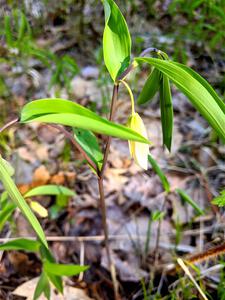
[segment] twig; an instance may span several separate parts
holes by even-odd
[[[14,125],[19,121],[19,118],[18,117],[14,119],[6,124],[1,128],[0,127],[0,132],[1,134],[4,130],[8,129]]]

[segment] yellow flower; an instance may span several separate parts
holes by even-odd
[[[148,162],[149,146],[148,144],[141,143],[139,142],[129,141],[128,140],[131,157],[133,158],[137,165],[146,170],[147,170],[148,166]],[[129,118],[127,124],[128,127],[137,132],[143,136],[148,139],[147,132],[144,124],[141,118],[138,113],[133,113]]]

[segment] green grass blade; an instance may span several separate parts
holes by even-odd
[[[157,68],[171,80],[189,99],[195,107],[209,123],[214,129],[224,142],[225,140],[225,114],[221,108],[223,105],[219,99],[218,95],[215,100],[215,94],[209,86],[200,76],[193,75],[193,71],[187,71],[185,67],[181,66],[170,61],[167,61],[154,58],[136,58],[135,60],[140,63],[143,62],[148,63],[153,66]],[[220,105],[217,103],[220,102]]]
[[[148,157],[149,163],[151,164],[152,168],[159,177],[160,179],[162,184],[165,191],[168,192],[170,191],[170,185],[165,174],[164,173],[154,158],[149,154]]]
[[[153,99],[153,98],[158,90],[159,90],[161,77],[161,72],[157,69],[155,67],[147,79],[141,92],[138,98],[137,102],[139,105],[144,104]]]
[[[105,26],[103,36],[103,51],[105,64],[114,82],[118,76],[127,68],[130,62],[131,44],[131,40],[127,24],[121,12],[116,4],[113,0],[102,0],[104,6],[105,18]]]
[[[192,198],[191,200],[191,198],[186,192],[181,189],[176,189],[176,191],[184,202],[186,202],[192,206],[196,211],[199,215],[204,215],[204,212]]]
[[[11,199],[19,208],[35,231],[39,238],[42,243],[47,247],[48,247],[44,232],[43,231],[40,225],[40,224],[35,216],[32,212],[29,206],[20,193],[18,189],[10,176],[10,175],[5,167],[5,163],[4,165],[1,155],[0,158],[0,179],[2,182],[5,189],[8,193]]]

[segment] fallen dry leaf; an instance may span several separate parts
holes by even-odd
[[[33,177],[33,182],[34,186],[40,185],[44,185],[45,184],[49,181],[50,177],[49,171],[47,169],[44,165],[41,165],[41,166],[37,168],[34,172]]]
[[[83,290],[69,286],[65,286],[64,291],[64,295],[56,294],[54,289],[51,285],[51,300],[93,300],[87,296]],[[15,289],[12,294],[18,296],[24,297],[28,300],[33,300],[33,296],[39,277],[38,277],[24,283]],[[47,300],[45,299],[47,298],[42,295],[39,299],[40,300]]]

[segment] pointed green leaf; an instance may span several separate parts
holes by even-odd
[[[165,174],[164,173],[154,158],[149,154],[148,157],[148,159],[152,167],[152,168],[159,177],[163,186],[164,190],[167,192],[171,191],[170,190],[170,185]]]
[[[140,104],[144,104],[151,100],[152,100],[156,93],[159,89],[161,77],[161,73],[158,69],[154,68],[151,73],[147,79],[141,92],[138,98],[137,102],[140,106]]]
[[[67,100],[59,99],[45,99],[33,101],[25,105],[21,113],[21,118],[20,120],[22,123],[37,122],[53,123],[85,129],[95,132],[116,137],[127,140],[133,140],[145,143],[149,143],[149,141],[136,132],[130,129],[125,126],[114,123],[107,120],[99,116],[93,112],[87,109],[82,106]]]
[[[199,75],[193,74],[194,71],[191,70],[187,71],[188,67],[182,66],[172,62],[154,58],[136,58],[135,60],[138,62],[144,62],[148,63],[158,69],[168,77],[190,100],[195,107],[209,123],[223,140],[225,142],[225,115],[222,109],[224,105],[222,104],[222,100],[220,101],[218,96],[215,96],[215,91],[214,93],[207,82]]]
[[[186,192],[181,189],[176,189],[176,191],[184,202],[186,202],[192,206],[196,211],[199,215],[204,215],[204,212],[192,198],[191,200],[191,198]]]
[[[82,272],[86,271],[89,267],[87,266],[73,265],[69,265],[52,263],[48,261],[45,261],[44,264],[44,269],[48,274],[52,274],[60,276],[72,276],[77,275]]]
[[[50,300],[50,285],[48,279],[48,278],[45,272],[42,272],[37,284],[34,294],[33,300],[37,300],[41,295],[43,292],[44,294],[48,300]]]
[[[75,196],[75,193],[71,190],[63,186],[59,185],[44,185],[42,186],[36,187],[30,190],[26,193],[24,194],[24,198],[43,195],[60,195],[69,196],[67,197]]]
[[[220,195],[219,195],[212,200],[211,203],[215,205],[219,205],[217,206],[221,207],[225,206],[225,190],[224,190],[220,192]]]
[[[131,44],[131,40],[127,24],[121,12],[116,4],[113,0],[102,0],[104,6],[105,18],[105,26],[103,36],[103,51],[105,64],[114,82],[118,76],[128,67],[130,60]]]
[[[225,113],[225,104],[224,102],[218,95],[209,83],[202,77],[196,72],[192,69],[182,64],[175,62],[172,63],[182,68],[198,81],[204,86],[215,100],[220,107],[223,112]]]
[[[5,224],[8,220],[14,211],[16,207],[14,203],[7,203],[4,208],[0,211],[0,231],[2,230]]]
[[[73,128],[74,136],[75,140],[79,143],[82,148],[91,159],[93,161],[94,161],[97,166],[101,169],[101,167],[103,159],[103,153],[102,153],[98,143],[98,141],[95,135],[91,132],[87,130]]]
[[[160,87],[160,101],[161,119],[163,138],[163,143],[167,148],[170,152],[171,148],[172,139],[173,127],[173,110],[171,92],[170,87],[169,80],[167,76],[163,75],[162,77],[162,81]]]
[[[24,238],[20,238],[18,239],[12,240],[3,244],[0,245],[0,251],[9,250],[22,250],[26,251],[35,252],[39,251],[40,245],[40,244],[38,241],[26,239]]]
[[[11,199],[19,208],[35,231],[42,243],[47,247],[48,247],[44,232],[43,231],[40,225],[40,224],[35,216],[32,212],[29,206],[20,193],[18,189],[9,174],[9,172],[6,168],[1,156],[0,157],[0,179],[2,182],[5,189],[8,193]]]
[[[5,168],[8,172],[8,173],[10,176],[11,177],[14,175],[15,171],[14,169],[9,162],[2,158],[2,161],[5,167]]]
[[[63,292],[63,284],[61,276],[59,276],[46,272],[47,275],[49,279],[60,293],[62,294]],[[54,264],[55,262],[55,260],[49,249],[42,245],[41,244],[40,250],[40,254],[43,261],[49,261],[49,262]]]

